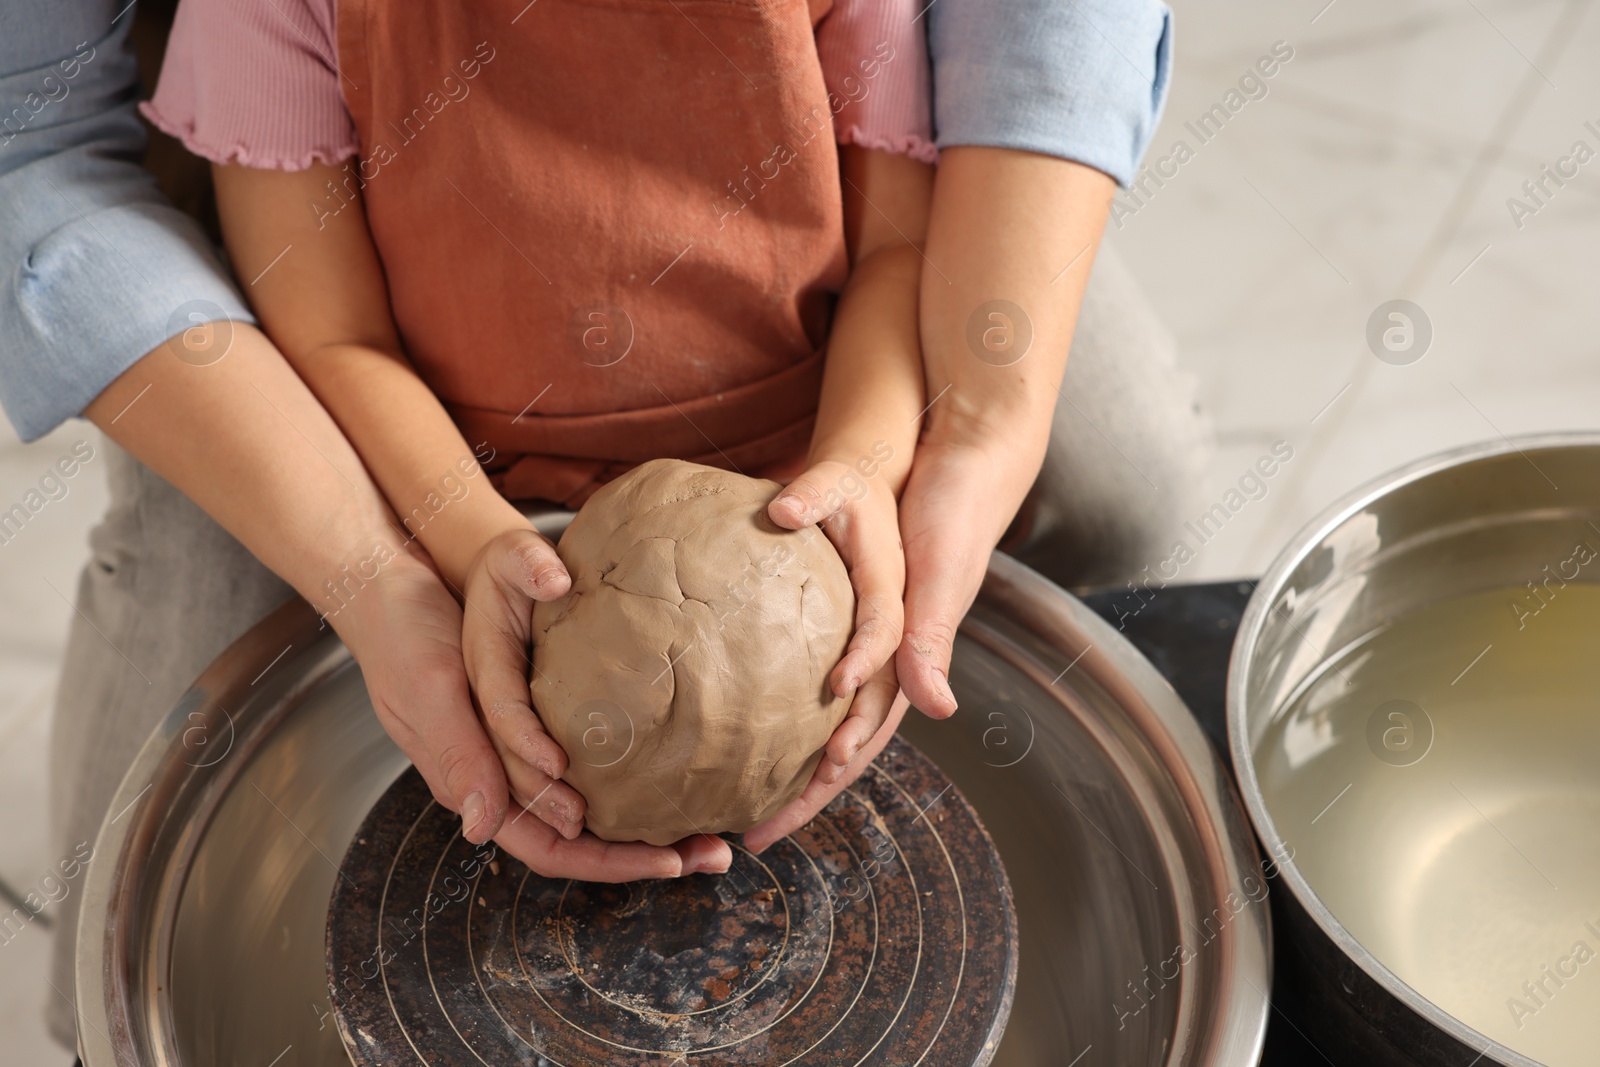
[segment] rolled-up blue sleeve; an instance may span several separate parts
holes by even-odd
[[[1171,53],[1171,13],[1161,0],[1011,0],[1001,5],[988,0],[937,0],[927,10],[937,146],[975,145],[1021,149],[1077,161],[1104,171],[1124,187],[1131,181],[1158,122],[1167,92]]]
[[[21,438],[32,441],[83,410],[117,375],[185,327],[222,318],[254,321],[199,226],[164,200],[153,179],[138,163],[146,139],[136,115],[137,67],[127,41],[133,6],[92,0],[57,0],[47,12],[27,0],[0,0],[0,313],[0,403]]]

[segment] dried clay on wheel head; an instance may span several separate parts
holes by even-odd
[[[776,483],[675,460],[657,460],[640,466],[597,492],[573,519],[557,548],[574,582],[566,598],[535,605],[533,703],[547,729],[570,756],[566,780],[587,799],[587,827],[602,838],[667,844],[692,834],[747,830],[768,819],[802,791],[850,702],[832,695],[826,678],[847,647],[854,616],[854,596],[845,564],[820,529],[785,531],[771,522],[765,510],[780,488]]]

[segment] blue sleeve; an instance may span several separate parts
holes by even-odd
[[[1125,187],[1131,181],[1158,122],[1168,87],[1171,50],[1171,13],[1161,0],[1012,0],[1000,5],[988,0],[937,0],[927,9],[937,143],[940,148],[975,145],[1021,149],[1073,160],[1100,169]]]
[[[85,408],[117,375],[186,326],[224,318],[254,322],[199,226],[164,200],[153,178],[138,165],[146,139],[135,113],[138,69],[127,40],[134,6],[126,0],[54,0],[47,12],[32,0],[0,0],[0,403],[21,438],[33,440]]]

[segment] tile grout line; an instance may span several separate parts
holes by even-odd
[[[1538,70],[1525,70],[1436,224],[1419,251],[1418,256],[1396,291],[1402,294],[1416,292],[1430,277],[1482,191],[1483,185],[1546,85]],[[1305,498],[1309,480],[1329,453],[1331,444],[1371,378],[1375,361],[1365,350],[1357,358],[1351,377],[1354,396],[1314,429],[1304,448],[1304,460],[1297,472],[1299,477],[1287,487],[1277,506],[1269,511],[1246,550],[1246,558],[1255,558],[1261,553],[1266,532],[1273,527],[1273,520],[1297,513]],[[1568,0],[1542,42],[1536,59],[1552,70],[1571,41],[1576,22],[1587,7],[1590,0]]]

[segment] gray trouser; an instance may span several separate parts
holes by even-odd
[[[1178,368],[1175,343],[1162,326],[1137,283],[1111,248],[1102,247],[1085,293],[1053,421],[1045,462],[1014,533],[1003,548],[1065,588],[1122,582],[1167,557],[1199,493],[1214,447],[1210,420],[1200,409],[1194,377]]]
[[[53,834],[64,856],[81,840],[92,843],[127,767],[143,742],[207,663],[293,592],[177,490],[109,442],[105,445],[112,506],[91,535],[92,558],[82,574],[55,713],[51,754]],[[1109,251],[1101,251],[1081,312],[1075,340],[1046,462],[1029,507],[1034,520],[1014,552],[1063,584],[1114,581],[1161,557],[1188,510],[1187,493],[1197,485],[1207,459],[1208,435],[1189,381],[1176,370],[1174,348],[1126,271]],[[73,945],[79,893],[60,902],[53,980],[58,990],[73,996]],[[66,1045],[75,1041],[71,1006],[50,990],[50,1029]]]
[[[56,701],[50,754],[52,832],[68,856],[80,841],[92,843],[123,776],[144,741],[205,667],[253,624],[294,593],[184,495],[108,440],[104,446],[111,501],[104,519],[90,534],[90,560],[82,572]],[[74,997],[73,952],[81,893],[73,892],[61,900],[56,918],[53,970],[47,1017],[53,1037],[75,1048],[75,1021],[66,996]]]

